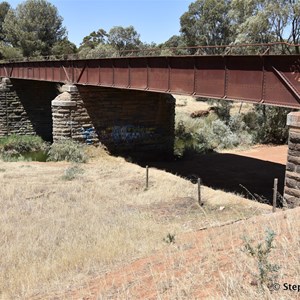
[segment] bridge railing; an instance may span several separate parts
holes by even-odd
[[[75,60],[84,59],[114,58],[119,57],[136,57],[159,56],[180,56],[193,55],[197,56],[216,55],[267,55],[271,54],[275,55],[292,54],[300,51],[300,44],[293,44],[285,42],[275,42],[271,43],[243,44],[217,45],[194,46],[178,47],[166,47],[144,48],[125,50],[116,50],[109,53],[100,52],[90,57],[86,56],[85,57],[77,53],[73,54],[51,55],[46,56],[24,57],[19,57],[1,60],[0,63],[14,62],[39,61]]]

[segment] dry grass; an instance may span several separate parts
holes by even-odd
[[[150,254],[167,246],[163,239],[169,233],[177,235],[203,227],[216,226],[232,220],[240,219],[270,211],[269,207],[245,200],[235,195],[203,188],[204,207],[200,208],[197,204],[197,190],[195,185],[181,178],[158,170],[150,169],[150,189],[145,191],[145,169],[126,162],[120,158],[113,158],[101,151],[101,159],[97,159],[99,154],[93,153],[94,159],[90,164],[80,165],[80,171],[70,180],[65,180],[63,176],[72,165],[68,163],[42,163],[26,162],[8,163],[0,162],[1,197],[0,202],[0,299],[23,299],[33,295],[51,294],[56,290],[64,290],[71,286],[77,286],[89,281],[95,274],[100,274],[107,270],[114,269],[135,259]]]
[[[242,221],[229,225],[216,228],[211,228],[199,232],[195,231],[181,236],[176,243],[150,257],[135,262],[123,269],[118,270],[89,283],[88,289],[76,290],[76,293],[65,294],[67,300],[74,296],[81,297],[90,297],[89,299],[231,299],[299,299],[299,291],[284,290],[284,284],[299,285],[300,278],[299,221],[300,208],[291,211],[255,217],[246,221]],[[279,264],[281,267],[277,281],[280,285],[280,291],[269,291],[266,287],[264,290],[253,284],[258,268],[254,261],[242,251],[243,245],[242,237],[245,236],[254,239],[254,243],[264,240],[266,227],[272,229],[278,234],[275,241],[275,247],[269,258],[270,262]]]

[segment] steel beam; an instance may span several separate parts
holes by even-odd
[[[195,56],[141,57],[128,57],[82,60],[41,61],[35,62],[13,62],[0,64],[0,76],[16,79],[47,81],[117,88],[190,95],[202,97],[243,101],[295,108],[300,108],[300,55],[270,55],[236,56],[226,55],[224,56]]]

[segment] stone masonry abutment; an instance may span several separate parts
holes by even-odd
[[[21,80],[2,78],[0,84],[0,137],[16,134],[21,135],[32,135],[37,134],[47,141],[52,141],[52,124],[51,101],[57,94],[56,84],[49,82],[40,82],[28,80]]]
[[[170,95],[143,91],[132,91],[119,89],[88,86],[63,85],[61,88],[62,93],[55,98],[52,102],[53,130],[53,141],[65,138],[71,138],[75,140],[89,144],[96,144],[100,142],[106,146],[113,153],[122,153],[134,157],[144,157],[162,155],[170,155],[173,153],[174,133],[175,99]]]
[[[287,161],[286,170],[285,182],[284,193],[284,197],[289,207],[294,207],[300,205],[300,112],[291,112],[287,118],[287,124],[289,127],[288,157]]]

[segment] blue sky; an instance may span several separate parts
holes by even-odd
[[[141,40],[148,43],[153,42],[160,43],[165,41],[172,36],[179,33],[180,25],[180,16],[189,9],[188,7],[192,0],[51,0],[47,0],[57,7],[59,14],[63,17],[65,25],[68,31],[69,40],[78,45],[82,42],[83,37],[95,30],[102,28],[107,31],[114,26],[122,26],[126,27],[132,24],[141,36]],[[8,1],[14,8],[23,1]]]

